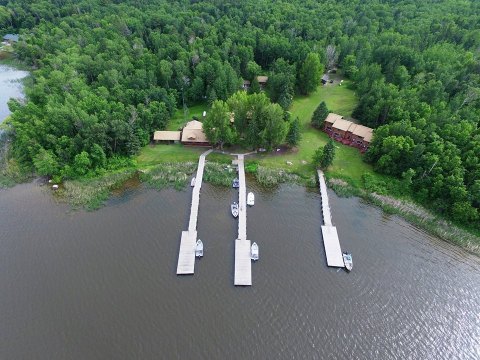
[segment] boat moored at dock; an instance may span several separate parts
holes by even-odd
[[[239,206],[237,202],[233,202],[231,205],[231,212],[232,214],[236,219],[239,215]]]
[[[203,243],[199,238],[196,243],[195,256],[198,257],[203,257]]]
[[[349,272],[351,271],[353,267],[353,263],[352,256],[351,254],[347,252],[343,252],[342,257],[343,255],[344,264],[347,271]]]
[[[247,205],[252,206],[254,205],[254,200],[255,198],[253,193],[251,192],[249,192],[247,196]]]
[[[257,261],[259,258],[259,248],[256,242],[254,242],[251,246],[251,259],[255,261]]]
[[[191,187],[194,187],[195,185],[196,179],[194,176],[191,181]]]
[[[239,188],[240,184],[239,179],[238,180],[237,178],[233,180],[232,187],[235,188]]]

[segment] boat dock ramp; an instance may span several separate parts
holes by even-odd
[[[329,204],[326,184],[323,171],[318,170],[318,174],[322,205],[322,212],[324,225],[322,227],[321,225],[324,246],[327,260],[327,265],[333,267],[344,267],[344,263],[341,249],[336,227],[332,223],[332,219]]]
[[[177,275],[192,274],[194,273],[195,258],[195,252],[197,237],[197,224],[199,204],[200,192],[202,184],[205,161],[205,157],[213,151],[211,149],[200,154],[195,183],[193,189],[190,215],[188,229],[187,231],[182,231],[177,267]]]

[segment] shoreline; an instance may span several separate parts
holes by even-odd
[[[120,196],[125,190],[141,185],[156,190],[161,190],[165,188],[173,188],[179,191],[185,190],[196,169],[196,163],[188,162],[165,163],[154,166],[125,168],[96,177],[65,181],[57,191],[50,190],[57,201],[68,204],[74,209],[84,209],[88,211],[93,211],[105,206],[105,202],[113,196]],[[442,240],[458,246],[475,255],[480,256],[480,237],[469,231],[431,212],[422,206],[406,200],[379,194],[355,187],[343,180],[327,176],[328,187],[341,197],[355,196],[366,201],[371,205],[376,206],[386,213],[398,216],[415,226]],[[309,188],[317,188],[317,180],[314,174],[309,180],[283,169],[274,169],[262,167],[263,166],[249,167],[246,172],[252,175],[261,186],[267,189],[290,183]],[[204,182],[218,186],[230,186],[232,179],[236,176],[224,158],[206,162]]]

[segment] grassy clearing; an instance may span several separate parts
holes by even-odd
[[[182,129],[186,122],[190,121],[194,116],[200,119],[202,115],[202,113],[208,109],[208,105],[204,103],[199,103],[201,104],[196,104],[189,107],[186,118],[183,109],[177,109],[173,117],[170,121],[168,125],[166,130],[176,131]]]
[[[344,81],[343,85],[334,84],[320,87],[309,96],[299,96],[295,97],[291,110],[292,115],[299,118],[301,125],[301,140],[298,147],[281,154],[260,154],[255,157],[262,166],[273,168],[282,168],[306,178],[310,177],[315,171],[315,167],[311,163],[312,156],[317,148],[326,144],[329,138],[326,134],[310,126],[310,121],[314,111],[321,101],[325,101],[329,109],[333,112],[349,117],[358,102],[354,91],[350,89],[350,81]],[[345,179],[357,186],[361,186],[361,178],[364,173],[375,174],[371,166],[363,162],[361,153],[356,149],[336,142],[336,154],[334,162],[328,171],[332,176]],[[293,164],[287,166],[287,161]]]
[[[165,145],[161,144],[157,145],[148,145],[141,150],[140,154],[136,158],[139,168],[143,168],[163,163],[186,162],[197,162],[201,153],[205,151],[206,148],[188,147],[178,144]]]

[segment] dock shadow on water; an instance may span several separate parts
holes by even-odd
[[[353,254],[354,268],[351,274],[327,267],[321,236],[320,195],[315,191],[294,185],[282,185],[272,191],[265,191],[248,177],[246,190],[255,192],[255,205],[247,209],[247,236],[259,244],[261,257],[252,267],[253,287],[233,287],[234,243],[238,229],[229,209],[231,199],[237,197],[235,189],[203,184],[198,221],[198,235],[205,244],[204,259],[195,263],[195,276],[175,276],[181,231],[187,227],[191,196],[191,189],[155,191],[132,182],[113,198],[114,206],[106,206],[95,212],[80,211],[68,212],[68,205],[59,205],[36,184],[24,184],[0,192],[0,266],[1,314],[0,359],[155,359],[160,358],[259,359],[347,359],[472,359],[477,356],[479,343],[478,310],[480,306],[480,260],[459,248],[431,237],[395,216],[384,217],[381,211],[354,198],[340,198],[328,191],[333,220],[342,246]]]

